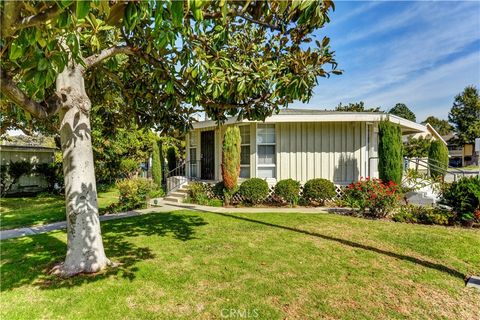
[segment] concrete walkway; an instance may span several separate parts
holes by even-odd
[[[343,213],[348,211],[348,209],[342,208],[316,207],[299,207],[295,208],[275,207],[261,207],[251,208],[247,207],[235,208],[216,207],[204,206],[195,204],[166,202],[162,199],[152,199],[151,203],[153,207],[146,209],[137,210],[114,214],[100,216],[100,221],[105,221],[130,217],[159,212],[169,212],[181,210],[191,210],[203,212],[238,213],[260,213],[264,212],[305,213],[313,213],[328,212]],[[62,221],[43,225],[21,228],[0,231],[0,240],[4,240],[14,238],[44,233],[56,230],[66,229],[66,221]]]
[[[29,227],[20,228],[5,230],[0,231],[0,240],[2,240],[44,233],[56,230],[66,229],[66,221],[57,222],[48,224]],[[129,217],[142,215],[154,212],[169,212],[179,210],[182,208],[172,207],[168,205],[163,205],[160,207],[154,207],[146,209],[142,209],[138,210],[100,216],[100,221],[105,221],[125,218]]]

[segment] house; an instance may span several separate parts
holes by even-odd
[[[331,180],[337,184],[345,184],[358,179],[361,176],[377,176],[378,123],[384,118],[401,125],[403,135],[430,134],[435,138],[437,134],[425,126],[391,115],[380,113],[331,112],[326,111],[289,109],[267,118],[264,122],[230,119],[219,128],[214,121],[202,121],[194,124],[187,140],[187,153],[188,165],[191,177],[206,180],[220,180],[221,140],[227,125],[238,124],[242,135],[241,178],[258,177],[272,181],[290,178],[304,182],[315,177],[321,177]]]
[[[48,163],[53,163],[55,159],[55,153],[57,149],[52,147],[48,147],[36,144],[26,145],[11,143],[7,141],[2,141],[0,145],[0,165],[5,165],[11,162],[27,161],[33,164]],[[31,173],[33,174],[22,176],[19,180],[9,191],[9,193],[38,192],[45,190],[49,185],[43,176]]]
[[[475,159],[474,144],[472,143],[460,144],[457,135],[453,133],[450,134],[443,137],[447,144],[449,152],[450,161],[450,165],[456,167],[461,167],[470,165],[475,164]]]
[[[387,120],[400,125],[403,135],[430,133],[435,139],[435,134],[426,126],[392,115],[376,112],[346,112],[311,110],[287,109],[267,118],[264,122],[258,121],[238,120],[235,116],[219,126],[212,120],[200,121],[193,124],[193,128],[187,135],[186,147],[187,151],[187,164],[186,173],[189,178],[194,179],[217,181],[221,180],[222,137],[227,126],[238,125],[241,133],[241,158],[240,179],[255,177],[266,179],[271,185],[279,180],[291,178],[303,182],[313,178],[324,178],[332,181],[338,185],[344,185],[360,179],[362,176],[378,177],[378,125],[381,120]]]

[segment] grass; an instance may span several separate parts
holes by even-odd
[[[415,225],[369,220],[331,214],[275,213],[235,214],[177,211],[170,213],[157,213],[102,223],[102,230],[107,255],[120,265],[97,275],[83,275],[64,280],[48,275],[47,271],[64,257],[66,234],[61,231],[3,241],[1,258],[2,298],[0,313],[1,319],[103,319],[110,318],[133,319],[201,319],[239,318],[244,315],[259,319],[427,319],[477,319],[480,308],[480,292],[464,286],[465,275],[480,274],[480,230]]]
[[[46,195],[42,194],[35,197],[15,198],[0,198],[0,230],[5,230],[15,228],[39,225],[65,220],[65,201],[64,196],[58,195]],[[99,205],[100,211],[112,203],[118,201],[118,190],[113,188],[103,192],[99,192],[98,196]]]

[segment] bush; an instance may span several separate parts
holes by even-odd
[[[153,143],[152,152],[152,178],[159,188],[162,187],[162,168],[160,158],[160,153],[158,144],[156,141]]]
[[[127,179],[117,182],[117,187],[119,191],[119,201],[117,205],[117,209],[123,211],[137,209],[146,207],[148,201],[151,197],[164,192],[160,191],[153,181],[148,179],[142,178],[134,178],[132,179]]]
[[[435,207],[427,207],[412,205],[408,205],[401,208],[391,219],[397,222],[418,223],[427,224],[446,225],[450,224],[453,217],[453,214],[448,210]]]
[[[306,182],[303,189],[303,196],[307,201],[309,203],[315,202],[321,204],[319,205],[324,205],[326,200],[329,200],[335,197],[336,195],[335,185],[330,181],[326,179],[320,178],[312,179]]]
[[[11,162],[6,165],[2,165],[0,168],[1,184],[0,195],[3,196],[10,190],[13,185],[17,183],[20,178],[24,175],[29,175],[33,169],[33,165],[29,162],[25,161]]]
[[[210,189],[209,185],[199,182],[194,182],[189,185],[188,194],[186,201],[188,203],[194,203],[202,205],[212,206],[217,207],[221,207],[223,203],[220,198],[212,198]]]
[[[432,178],[443,178],[445,172],[448,167],[449,158],[447,146],[442,142],[437,140],[431,142],[428,155],[428,159],[430,174]],[[439,169],[435,167],[441,167]]]
[[[403,148],[401,130],[399,126],[388,121],[381,121],[379,125],[379,135],[378,152],[379,160],[378,167],[380,179],[383,181],[392,181],[398,184],[402,183],[401,182],[403,167],[403,158],[402,154]]]
[[[400,197],[398,185],[392,181],[384,183],[379,179],[373,179],[367,178],[351,184],[345,189],[344,201],[349,206],[360,211],[364,215],[376,218],[381,218],[385,217],[394,209],[398,206]]]
[[[135,177],[138,173],[140,169],[139,167],[140,165],[138,161],[132,158],[125,158],[120,161],[119,169],[122,176],[128,178],[126,179],[131,179]]]
[[[443,191],[443,202],[447,205],[451,207],[456,214],[456,220],[465,224],[469,224],[473,222],[475,218],[476,211],[480,210],[480,178],[476,177],[471,177],[469,178],[463,178],[453,183]]]
[[[264,200],[269,194],[269,188],[268,184],[265,180],[258,178],[251,178],[244,181],[241,185],[239,189],[239,194],[243,196],[246,202],[252,204],[257,204]]]
[[[44,177],[48,185],[48,191],[51,192],[55,191],[55,185],[59,186],[63,184],[62,165],[58,163],[43,163],[35,165],[35,173]]]
[[[276,184],[274,189],[275,195],[276,195],[286,201],[291,205],[297,205],[299,200],[300,186],[300,182],[296,181],[292,179],[286,179],[280,181]]]

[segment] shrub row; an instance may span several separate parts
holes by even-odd
[[[326,201],[336,197],[336,192],[334,184],[330,181],[325,179],[313,179],[306,182],[303,188],[303,194],[301,191],[301,183],[292,179],[278,181],[274,188],[273,197],[276,202],[283,204],[296,205],[300,202],[307,205],[324,205]],[[250,205],[256,205],[266,201],[270,193],[270,189],[268,184],[265,180],[258,178],[251,178],[244,181],[239,187],[237,192],[242,198],[244,203]],[[211,187],[198,181],[189,185],[189,194],[187,200],[189,202],[201,204],[208,204],[214,199],[219,200],[224,199],[226,189],[222,181]],[[220,205],[216,201],[213,205]]]

